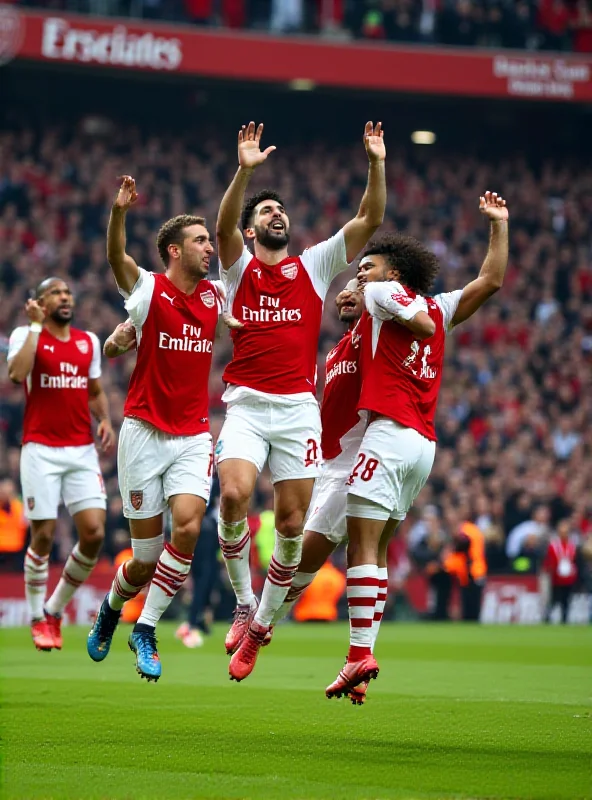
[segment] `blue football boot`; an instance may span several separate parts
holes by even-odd
[[[94,624],[87,638],[87,651],[89,655],[94,661],[99,662],[105,659],[109,652],[113,636],[121,615],[121,611],[117,611],[110,608],[107,594],[100,608]]]
[[[156,682],[161,675],[161,664],[157,649],[157,642],[154,629],[146,625],[142,625],[138,631],[137,627],[130,635],[128,641],[129,648],[136,654],[136,669],[142,678],[146,678],[148,682],[152,681]]]

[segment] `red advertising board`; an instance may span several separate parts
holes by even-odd
[[[322,39],[282,38],[232,31],[207,31],[187,26],[56,13],[23,11],[8,5],[0,6],[0,64],[15,58],[66,64],[78,67],[89,66],[206,76],[230,79],[275,82],[304,81],[316,85],[390,91],[585,102],[592,102],[592,58],[588,56],[536,55],[512,51],[403,47],[375,44],[332,42]]]

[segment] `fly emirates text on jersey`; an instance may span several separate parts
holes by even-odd
[[[79,367],[66,362],[60,362],[60,375],[50,375],[46,373],[41,373],[40,378],[40,382],[41,388],[62,389],[66,388],[79,389],[86,389],[88,386],[88,377],[77,374]]]
[[[280,307],[280,299],[271,297],[266,295],[261,295],[260,300],[260,308],[255,310],[243,305],[242,308],[242,317],[244,322],[271,322],[300,321],[302,317],[301,309],[289,309]]]
[[[197,353],[211,353],[213,345],[211,340],[201,338],[202,328],[194,326],[190,324],[183,324],[182,329],[182,335],[179,337],[174,337],[166,332],[159,332],[159,349],[179,351],[185,351]]]

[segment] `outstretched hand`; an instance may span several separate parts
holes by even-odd
[[[38,303],[35,299],[28,299],[25,308],[25,312],[28,318],[31,323],[37,322],[42,324],[45,319],[45,313],[42,307]]]
[[[122,182],[114,203],[115,206],[126,210],[137,200],[138,196],[136,189],[135,179],[128,175],[126,175],[119,178]]]
[[[370,161],[383,161],[386,157],[386,150],[384,142],[384,133],[381,121],[374,126],[373,121],[366,122],[364,133],[364,144]]]
[[[266,160],[269,154],[275,150],[276,146],[269,146],[262,152],[260,148],[260,142],[264,127],[262,123],[256,127],[252,120],[247,126],[243,126],[238,134],[238,158],[240,167],[252,169],[258,166]]]
[[[509,212],[506,206],[506,201],[497,193],[487,191],[480,199],[479,209],[484,215],[488,217],[490,221],[508,221],[509,217]]]

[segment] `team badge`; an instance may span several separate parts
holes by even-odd
[[[30,511],[34,510],[35,504],[35,498],[33,497],[27,497],[27,506]]]
[[[281,266],[281,272],[283,276],[293,281],[297,277],[298,271],[298,263],[291,263]]]
[[[143,491],[130,491],[130,501],[133,508],[137,511],[140,509],[143,503]]]
[[[89,351],[89,346],[88,341],[82,339],[76,341],[76,345],[82,354],[86,355]]]
[[[208,308],[213,308],[215,304],[216,300],[214,294],[211,289],[199,294],[204,304]]]

